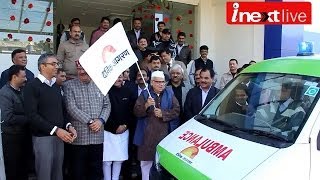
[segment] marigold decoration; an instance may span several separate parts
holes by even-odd
[[[158,5],[154,8],[156,8],[156,10],[160,11],[161,10],[161,6],[159,5]]]
[[[30,22],[28,18],[25,18],[24,20],[24,24],[28,24]]]
[[[12,34],[8,34],[7,36],[10,40],[11,39],[13,38]]]
[[[181,17],[180,15],[176,17],[177,22],[178,21],[181,21],[182,15]]]
[[[192,32],[191,34],[190,32],[189,37],[191,37],[192,39],[193,35]]]
[[[166,23],[170,22],[169,21],[169,18],[167,17],[165,17],[163,21]]]
[[[52,22],[51,21],[47,21],[46,24],[47,26],[51,26]]]
[[[29,42],[33,41],[33,40],[32,36],[29,36],[28,39]]]
[[[15,16],[13,15],[11,15],[10,18],[11,21],[14,21],[15,20]]]
[[[11,0],[11,2],[14,6],[15,5],[17,1],[15,0]]]
[[[194,22],[191,20],[189,20],[189,24],[192,24]]]
[[[33,4],[31,3],[29,3],[28,6],[29,9],[32,9],[33,8]]]
[[[46,8],[46,12],[50,12],[52,10],[50,8]]]
[[[192,10],[188,10],[188,14],[192,14],[194,12]]]

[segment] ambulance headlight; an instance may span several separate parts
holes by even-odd
[[[298,48],[298,52],[297,56],[309,56],[314,55],[313,48],[313,42],[310,42],[304,41],[300,43],[299,44]]]

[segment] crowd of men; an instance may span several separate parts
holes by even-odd
[[[133,19],[133,29],[127,32],[128,39],[138,59],[141,72],[135,64],[120,75],[106,97],[102,94],[78,61],[81,55],[109,29],[111,23],[108,17],[102,17],[99,28],[93,31],[88,45],[85,40],[85,35],[81,30],[80,19],[76,18],[72,19],[70,28],[62,34],[57,54],[44,54],[39,57],[38,64],[39,74],[35,75],[26,68],[27,62],[27,56],[25,50],[17,49],[12,52],[12,66],[2,72],[0,82],[0,105],[2,122],[1,126],[5,169],[7,180],[21,180],[28,179],[28,167],[32,158],[37,180],[58,180],[65,179],[84,180],[119,179],[121,173],[124,179],[132,179],[134,174],[140,175],[143,180],[148,180],[150,171],[154,161],[156,150],[156,145],[169,133],[189,119],[196,115],[218,92],[222,88],[238,74],[238,61],[234,59],[229,59],[229,71],[222,75],[220,84],[216,84],[217,78],[214,62],[208,58],[209,49],[206,45],[200,46],[200,58],[192,59],[191,50],[185,42],[187,35],[183,32],[178,33],[176,43],[164,22],[158,22],[158,31],[150,37],[145,37],[142,28],[142,20],[138,18]],[[139,163],[140,169],[133,169]],[[121,21],[117,19],[113,24]]]

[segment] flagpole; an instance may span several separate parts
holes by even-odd
[[[149,97],[152,97],[150,93],[149,89],[145,80],[143,76],[140,68],[137,61],[135,62],[140,73],[142,77],[143,82],[145,86],[146,87],[148,87],[146,89],[149,95]]]

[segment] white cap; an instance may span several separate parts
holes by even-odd
[[[152,71],[151,78],[151,79],[156,78],[154,77],[161,78],[165,79],[165,77],[163,71],[154,71],[153,73]]]

